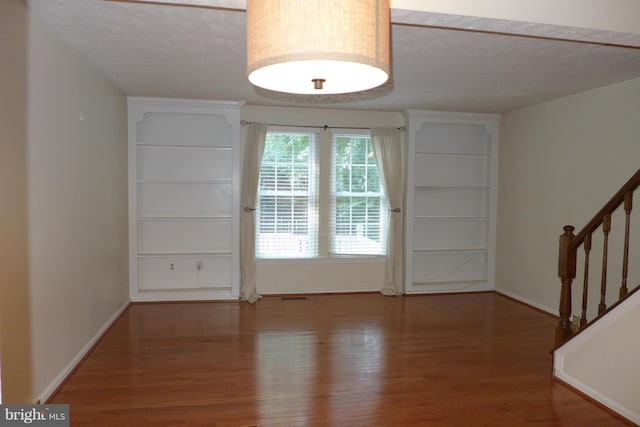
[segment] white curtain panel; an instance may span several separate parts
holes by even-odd
[[[403,231],[403,215],[402,208],[404,204],[404,195],[402,165],[402,155],[401,132],[395,128],[371,128],[371,137],[375,156],[384,192],[387,197],[390,209],[388,233],[385,280],[381,293],[388,296],[396,296],[404,294],[403,273],[403,254],[404,250]]]
[[[261,298],[256,289],[255,228],[255,209],[257,202],[257,192],[259,181],[259,173],[264,150],[268,125],[260,123],[250,123],[248,127],[245,146],[241,190],[240,248],[240,258],[241,280],[240,299],[253,303]]]

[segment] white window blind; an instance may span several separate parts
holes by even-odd
[[[313,133],[270,133],[266,137],[265,148],[261,165],[256,212],[256,257],[261,258],[308,258],[317,256],[317,216],[317,174],[315,168],[315,142]]]
[[[388,205],[382,191],[370,137],[366,135],[334,135],[332,146],[332,179],[330,241],[330,250],[331,254],[356,255],[360,254],[381,255],[386,254],[386,243],[388,220]]]

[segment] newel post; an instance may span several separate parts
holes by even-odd
[[[560,236],[559,243],[559,259],[558,274],[561,280],[561,294],[559,308],[560,319],[555,336],[555,345],[557,346],[572,335],[571,321],[570,318],[572,310],[571,285],[573,280],[576,276],[576,268],[577,250],[571,250],[571,244],[575,236],[573,235],[574,227],[570,225],[563,226],[564,233]]]

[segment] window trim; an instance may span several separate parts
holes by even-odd
[[[315,175],[317,182],[318,237],[317,235],[318,252],[315,257],[260,257],[256,256],[256,264],[298,264],[321,263],[369,263],[376,264],[386,261],[386,254],[339,254],[331,253],[329,240],[331,211],[331,187],[333,163],[332,154],[333,137],[337,134],[344,135],[362,135],[370,138],[370,133],[367,129],[351,128],[342,127],[336,130],[319,128],[313,130],[300,126],[269,125],[267,133],[311,133],[315,135]],[[258,229],[256,225],[256,239]]]
[[[340,132],[331,133],[331,156],[330,167],[331,171],[330,192],[329,191],[331,205],[330,209],[329,232],[329,254],[336,256],[375,256],[386,257],[386,241],[388,234],[388,201],[381,182],[379,184],[379,191],[375,192],[366,191],[364,192],[353,192],[351,187],[348,191],[336,192],[335,187],[337,180],[336,172],[337,166],[336,161],[336,149],[337,139],[341,137],[352,138],[364,138],[368,140],[368,145],[373,151],[373,142],[371,138],[370,132],[360,130],[354,131],[341,129]],[[337,206],[335,201],[340,197],[359,197],[369,199],[378,199],[380,204],[379,209],[379,217],[378,224],[381,253],[344,253],[334,252],[335,248],[335,240],[338,236],[334,227],[338,227],[335,219]],[[368,175],[368,168],[375,167],[379,182],[381,177],[374,156],[373,161],[367,161],[363,164],[357,164],[354,166],[365,168],[365,175]],[[351,178],[348,186],[352,187]],[[364,214],[368,217],[368,209]]]
[[[260,188],[261,176],[259,176],[256,206],[255,224],[255,237],[256,247],[255,254],[256,260],[283,259],[312,259],[317,258],[318,250],[318,200],[318,191],[317,162],[317,134],[306,129],[290,130],[292,129],[273,131],[270,128],[267,132],[267,139],[270,134],[287,135],[309,135],[311,149],[308,164],[309,165],[308,190],[304,191],[294,190],[287,191],[287,197],[294,197],[296,192],[303,196],[308,194],[309,198],[308,214],[311,224],[307,232],[308,242],[314,244],[315,248],[304,256],[293,256],[288,253],[278,257],[278,254],[269,255],[259,254],[260,242],[259,237],[261,210],[260,198],[262,194],[277,196],[278,194],[277,190],[267,190],[263,193]],[[262,169],[262,160],[260,168]]]

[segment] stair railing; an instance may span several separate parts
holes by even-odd
[[[559,308],[560,319],[555,335],[555,343],[557,347],[572,336],[576,332],[582,329],[603,315],[607,310],[605,298],[607,293],[607,277],[609,242],[609,234],[611,230],[611,215],[619,206],[623,205],[625,213],[625,227],[622,270],[622,280],[619,290],[619,301],[627,296],[629,292],[627,284],[628,271],[630,220],[634,190],[640,186],[640,168],[588,223],[580,232],[574,235],[575,228],[569,224],[563,227],[564,233],[560,236],[558,274],[561,280],[561,294]],[[592,233],[602,226],[603,235],[602,264],[600,286],[600,298],[597,317],[590,322],[587,319],[587,300],[589,288],[589,258],[592,247]],[[572,283],[576,276],[576,268],[578,252],[581,245],[584,251],[584,274],[582,292],[582,304],[579,322],[575,332],[571,321],[572,305]]]

